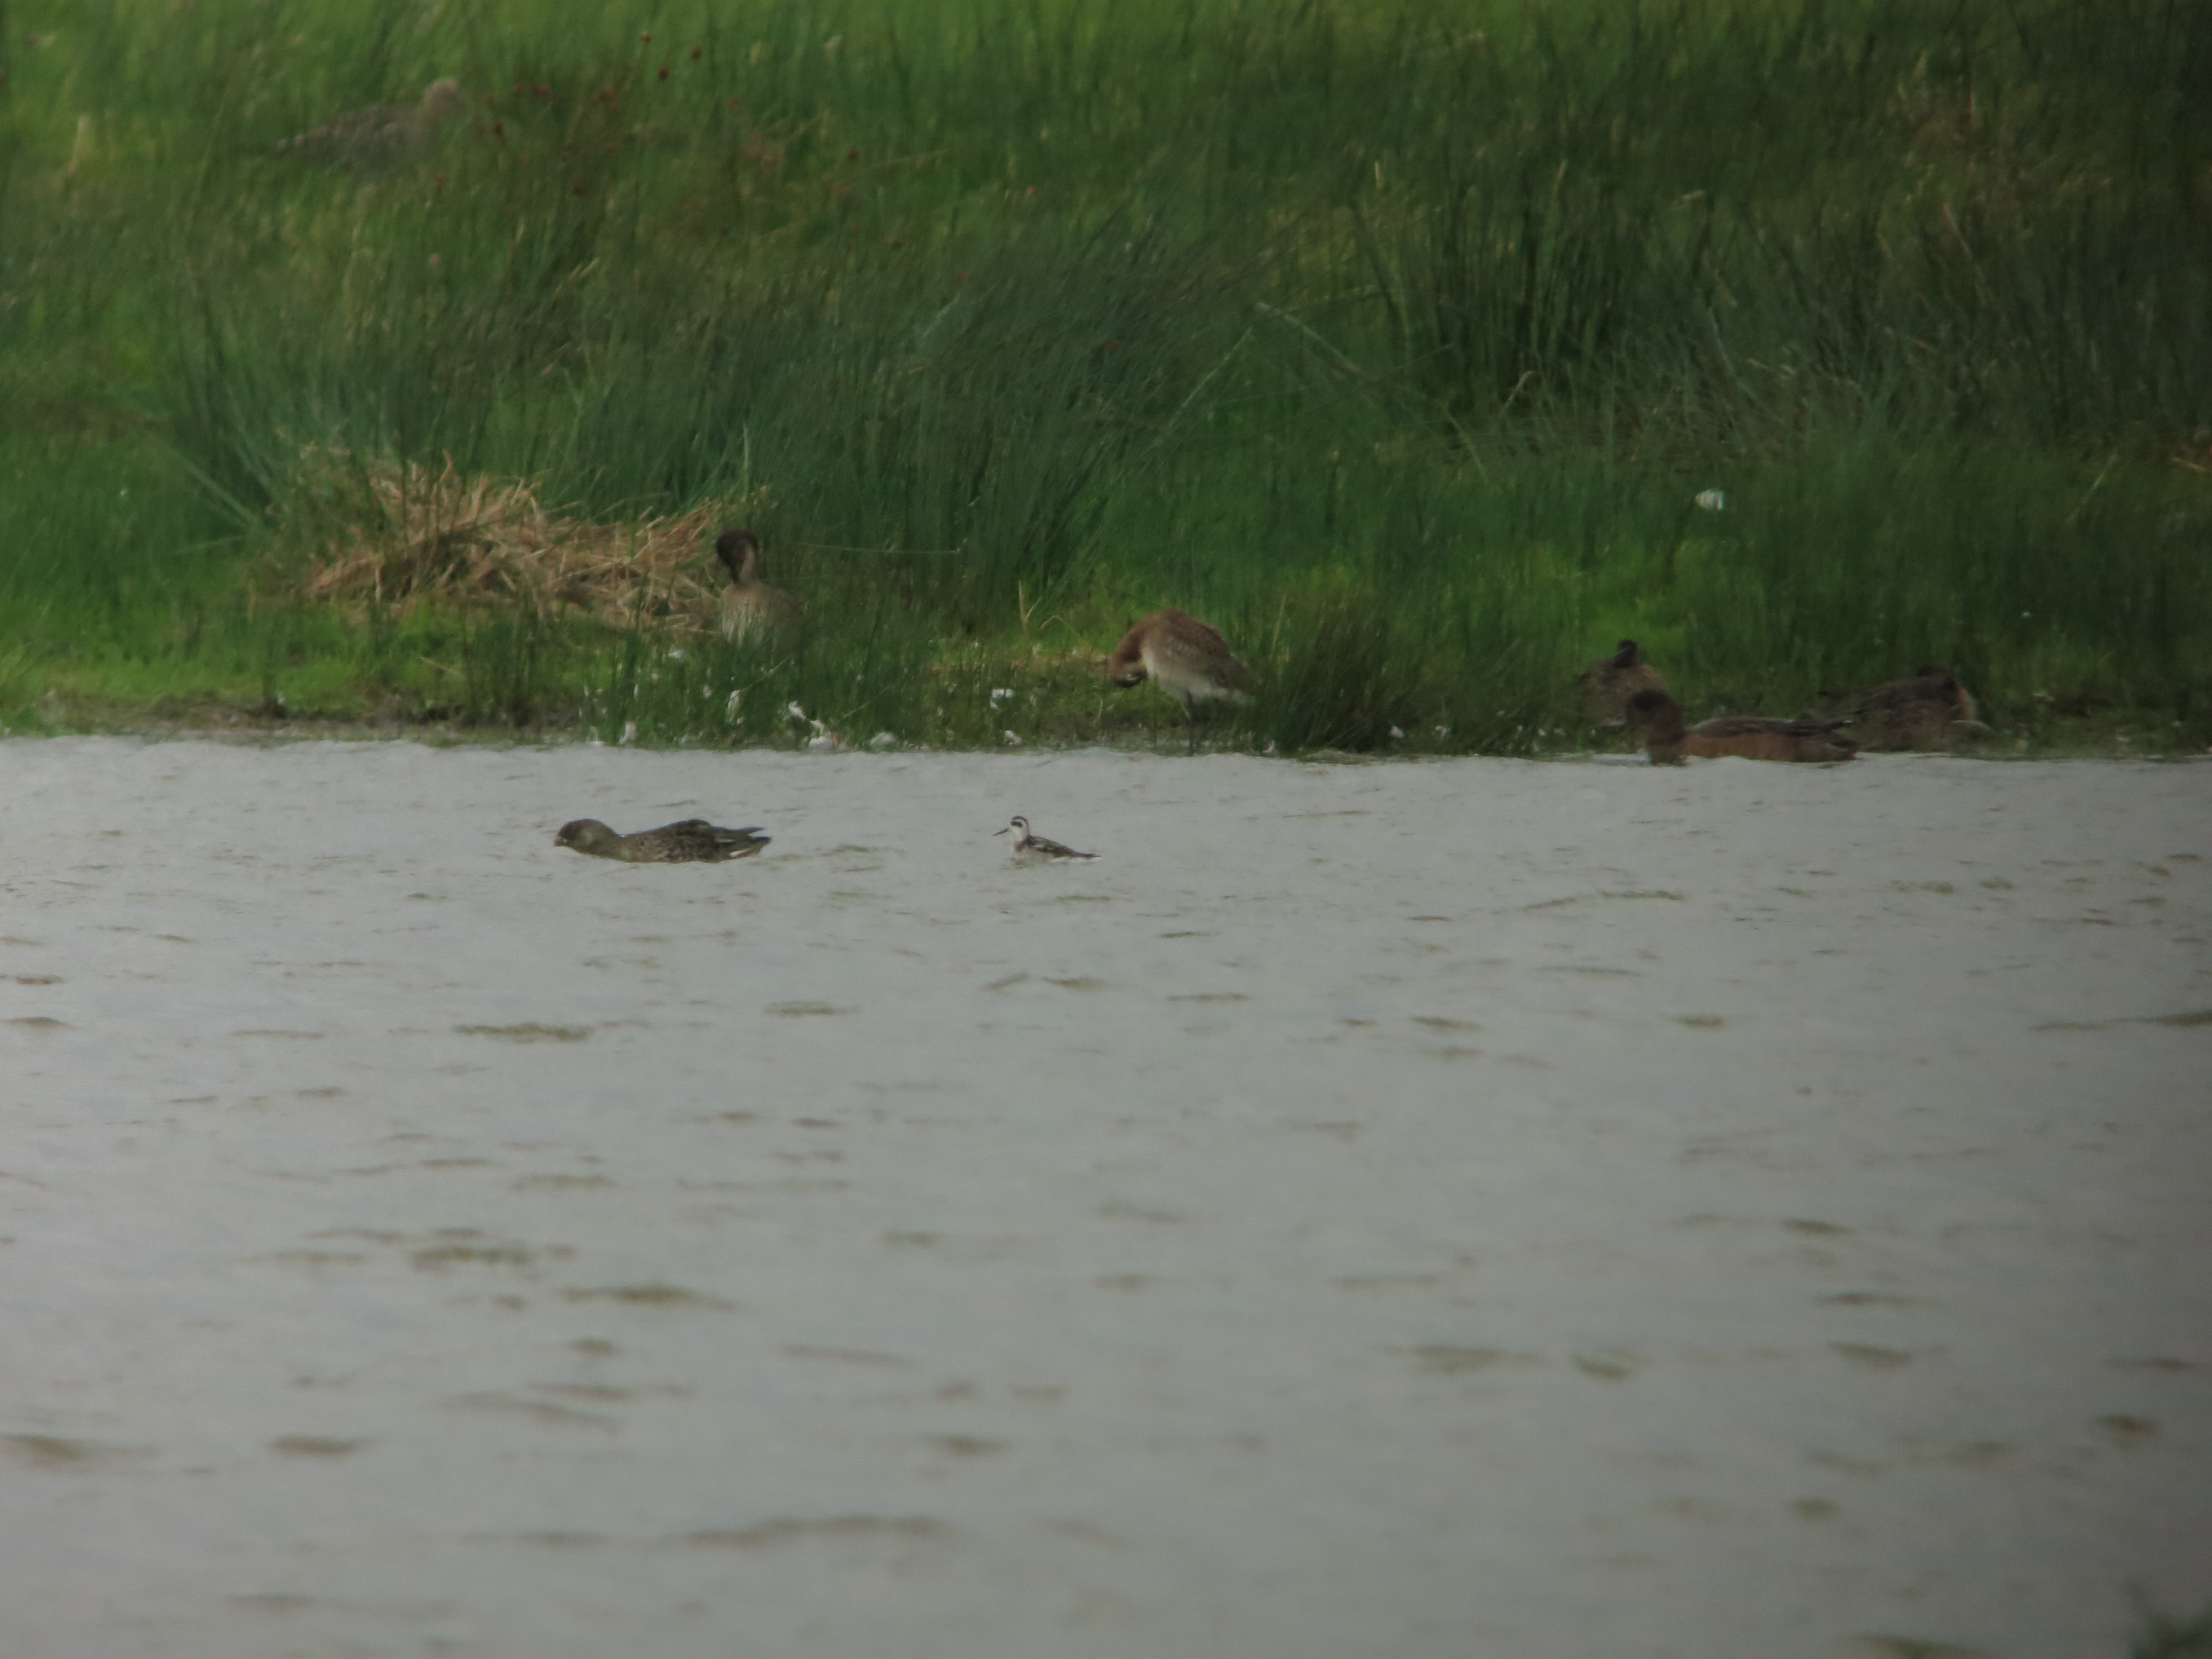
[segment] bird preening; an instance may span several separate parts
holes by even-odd
[[[719,600],[720,626],[725,636],[739,642],[798,621],[802,614],[803,604],[794,596],[760,580],[761,544],[749,528],[735,527],[723,531],[717,538],[715,550],[730,579]]]
[[[1168,606],[1153,612],[1132,626],[1106,661],[1106,674],[1115,686],[1129,690],[1149,680],[1183,706],[1192,753],[1195,751],[1197,705],[1205,702],[1242,701],[1253,686],[1252,670],[1230,647],[1218,629],[1182,610]]]

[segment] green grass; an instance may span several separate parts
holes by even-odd
[[[1316,4],[610,4],[527,0],[11,0],[0,41],[0,723],[24,731],[272,716],[561,731],[650,743],[802,741],[793,701],[849,738],[947,744],[1175,738],[1176,711],[1154,693],[1111,694],[1091,663],[1135,615],[1172,602],[1218,623],[1261,671],[1261,690],[1213,738],[1256,746],[1527,752],[1579,744],[1571,674],[1632,634],[1692,707],[1793,712],[1815,690],[1948,660],[1980,696],[2002,750],[2124,738],[2140,753],[2212,744],[2212,12],[2177,3]],[[355,617],[298,604],[299,574],[345,532],[309,457],[334,451],[532,480],[545,501],[616,521],[750,495],[774,580],[808,599],[804,631],[754,647],[453,609]],[[459,76],[474,102],[418,163],[358,175],[278,155],[276,141],[350,105],[413,97],[437,74]]]

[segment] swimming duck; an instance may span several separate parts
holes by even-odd
[[[557,832],[556,844],[590,855],[630,862],[725,861],[752,855],[772,839],[753,827],[732,830],[694,818],[627,835],[617,834],[599,820],[585,819],[568,822]]]
[[[1874,750],[1940,748],[1963,729],[1980,729],[1975,701],[1946,664],[1932,663],[1919,666],[1913,677],[1843,692],[1822,694],[1814,708],[1816,717],[1838,720],[1857,730],[1863,746]]]
[[[1582,687],[1587,714],[1592,726],[1620,725],[1629,697],[1644,690],[1667,690],[1666,684],[1660,673],[1642,657],[1637,641],[1621,640],[1614,654],[1590,665],[1577,676],[1577,684]]]
[[[1689,756],[1712,757],[1731,756],[1762,760],[1796,762],[1830,762],[1852,759],[1858,746],[1854,741],[1837,735],[1841,721],[1792,721],[1752,716],[1722,716],[1686,730],[1680,706],[1666,691],[1646,689],[1629,697],[1624,712],[1623,723],[1645,731],[1648,756],[1654,764],[1678,763]]]
[[[1249,665],[1231,650],[1218,629],[1179,609],[1167,606],[1145,617],[1129,629],[1107,660],[1106,672],[1114,684],[1123,689],[1133,688],[1148,678],[1182,704],[1189,726],[1192,751],[1195,749],[1195,708],[1201,702],[1241,701],[1254,683]]]
[[[1090,860],[1098,857],[1097,854],[1077,851],[1054,841],[1033,834],[1028,819],[1018,815],[1012,818],[1008,825],[994,835],[1004,835],[1012,830],[1017,837],[1012,845],[1012,856],[1017,863],[1068,860]]]
[[[349,170],[372,167],[403,161],[428,146],[447,118],[466,100],[459,82],[448,76],[434,82],[426,90],[419,106],[386,105],[346,112],[319,126],[278,143],[279,151],[310,156]]]
[[[803,610],[802,603],[793,595],[759,580],[760,544],[750,529],[735,528],[724,531],[717,538],[715,552],[732,578],[720,597],[720,626],[726,638],[741,641],[757,632],[763,632],[798,621]]]

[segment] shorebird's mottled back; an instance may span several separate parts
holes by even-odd
[[[1192,746],[1195,745],[1195,708],[1200,702],[1241,701],[1254,684],[1251,670],[1230,647],[1218,629],[1177,608],[1166,607],[1150,614],[1130,629],[1106,661],[1106,672],[1114,684],[1127,690],[1149,680],[1182,703],[1192,727]]]

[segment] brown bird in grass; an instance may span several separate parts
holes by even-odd
[[[1166,607],[1150,614],[1130,629],[1107,660],[1106,672],[1113,684],[1126,690],[1149,679],[1182,704],[1189,727],[1191,750],[1195,751],[1196,705],[1202,702],[1241,701],[1254,683],[1250,667],[1232,652],[1218,629],[1177,608]]]
[[[635,863],[723,861],[755,854],[771,840],[755,827],[732,830],[695,818],[627,835],[617,834],[599,820],[571,820],[558,830],[555,844],[591,855]]]
[[[720,597],[720,625],[725,636],[740,642],[756,633],[764,633],[799,620],[804,606],[794,596],[759,580],[760,544],[750,529],[736,528],[723,532],[717,539],[715,552],[732,578]]]
[[[1858,744],[1837,734],[1841,721],[1792,721],[1752,716],[1723,716],[1686,729],[1680,705],[1663,690],[1644,690],[1627,699],[1623,723],[1644,730],[1648,756],[1654,764],[1678,764],[1686,757],[1715,757],[1730,756],[1759,760],[1796,762],[1830,762],[1852,759]]]
[[[1941,748],[1963,730],[1980,728],[1975,701],[1946,664],[1936,663],[1921,665],[1911,678],[1838,693],[1822,693],[1813,711],[1816,718],[1838,720],[1856,729],[1864,748],[1881,750]]]
[[[395,164],[410,158],[428,146],[447,118],[466,100],[459,82],[447,76],[431,83],[418,106],[386,105],[346,112],[318,127],[279,142],[277,150],[324,161],[343,169],[356,170]]]
[[[1621,640],[1614,654],[1590,665],[1577,677],[1583,690],[1587,714],[1591,724],[1600,726],[1620,724],[1628,699],[1641,690],[1667,690],[1663,677],[1643,658],[1637,641]]]

